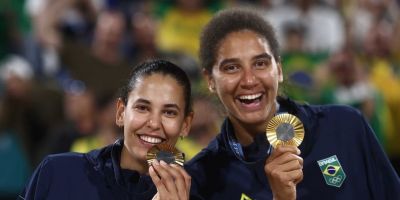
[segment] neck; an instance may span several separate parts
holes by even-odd
[[[234,129],[234,133],[238,141],[241,145],[246,146],[250,145],[254,141],[254,137],[258,134],[263,133],[264,125],[265,124],[260,125],[256,125],[252,124],[253,125],[245,124],[235,119],[230,118],[231,121]]]
[[[122,150],[121,155],[120,167],[123,169],[127,169],[139,172],[141,174],[146,174],[148,171],[148,166],[147,162],[140,161],[135,158],[131,157],[129,153],[125,146],[124,146]]]
[[[254,142],[254,137],[258,134],[265,134],[266,126],[267,122],[272,119],[277,110],[277,106],[274,106],[270,113],[269,113],[267,118],[265,121],[258,123],[252,124],[248,124],[233,117],[229,117],[232,123],[234,129],[234,133],[239,143],[244,146],[247,146]]]

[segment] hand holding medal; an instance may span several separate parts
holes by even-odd
[[[187,173],[182,166],[184,162],[184,154],[171,145],[166,143],[162,143],[154,146],[147,152],[147,161],[149,165],[149,174],[151,178],[157,189],[157,193],[153,198],[153,200],[159,200],[167,198],[178,199],[189,199],[189,194],[191,182],[191,178]]]
[[[296,197],[296,186],[303,178],[303,174],[302,170],[303,166],[303,159],[299,156],[300,152],[297,147],[302,143],[304,136],[304,128],[302,123],[296,116],[286,113],[282,114],[278,114],[269,121],[266,128],[266,135],[270,144],[274,149],[267,159],[264,169],[271,187],[274,198],[285,198],[292,199]]]

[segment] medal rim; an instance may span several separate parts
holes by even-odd
[[[174,146],[167,143],[163,143],[155,145],[147,152],[146,158],[148,165],[150,165],[156,160],[161,160],[157,159],[157,154],[161,151],[168,152],[172,154],[174,158],[173,164],[177,164],[178,165],[183,166],[185,160],[184,156],[185,155],[181,152],[175,147]]]
[[[280,145],[286,145],[299,147],[302,142],[304,138],[304,126],[300,119],[294,115],[287,113],[283,113],[275,116],[267,123],[266,130],[266,134],[268,142],[275,148]],[[294,137],[287,141],[282,140],[278,139],[277,132],[277,128],[283,123],[287,123],[291,125],[293,129],[294,133]]]

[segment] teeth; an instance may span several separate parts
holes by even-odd
[[[139,138],[146,142],[154,144],[158,144],[162,142],[162,140],[163,139],[154,137],[143,135],[142,135],[138,137],[141,137]]]
[[[253,100],[258,98],[261,97],[262,94],[260,92],[259,94],[247,95],[240,96],[239,99],[244,100]]]

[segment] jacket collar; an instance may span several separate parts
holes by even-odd
[[[106,183],[107,187],[115,191],[116,194],[127,194],[136,197],[140,199],[151,197],[157,192],[155,187],[152,182],[150,177],[146,176],[140,176],[140,179],[138,183],[140,186],[149,187],[149,189],[143,192],[140,188],[139,193],[134,193],[129,189],[130,183],[125,182],[124,175],[123,171],[120,166],[120,162],[121,154],[124,143],[124,139],[118,139],[115,143],[105,147],[101,149],[92,151],[86,154],[88,161],[92,164],[94,169],[102,175]],[[133,171],[131,173],[137,173],[139,172]],[[143,186],[147,184],[149,186]]]

